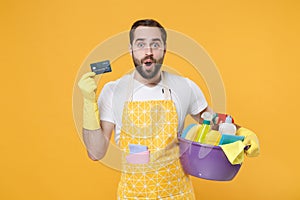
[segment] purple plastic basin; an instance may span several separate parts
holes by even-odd
[[[197,143],[180,137],[178,137],[179,141],[180,151],[180,160],[184,170],[188,174],[197,177],[210,180],[223,181],[227,181],[231,180],[235,177],[239,170],[241,166],[240,164],[232,165],[228,160],[221,147]]]

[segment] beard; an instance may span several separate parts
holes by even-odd
[[[140,60],[136,58],[135,57],[133,53],[132,52],[132,56],[135,67],[139,74],[144,78],[148,80],[153,78],[154,77],[158,74],[160,70],[164,59],[164,55],[160,58],[157,60],[152,57],[154,56],[146,56],[142,59]],[[146,69],[146,68],[142,66],[145,65],[144,61],[146,60],[151,60],[151,61],[154,66],[149,70]]]

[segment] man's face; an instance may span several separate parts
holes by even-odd
[[[161,34],[160,28],[152,27],[141,26],[136,29],[134,33],[134,37],[131,48],[133,60],[135,65],[136,69],[142,77],[146,79],[150,79],[156,76],[160,70],[162,64],[164,59],[165,51],[165,46],[162,39]]]

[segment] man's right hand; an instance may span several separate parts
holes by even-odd
[[[87,72],[89,73],[85,73],[81,78],[78,83],[78,85],[84,98],[85,99],[90,101],[95,102],[97,85],[95,80],[94,79],[94,78],[96,74],[93,72]]]

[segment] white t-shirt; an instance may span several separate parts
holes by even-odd
[[[133,101],[161,100],[165,99],[162,89],[166,86],[171,90],[171,99],[174,102],[178,116],[178,131],[182,131],[187,114],[196,115],[207,107],[207,102],[201,90],[194,82],[187,78],[165,72],[163,72],[163,81],[153,87],[146,86],[135,80],[132,81],[132,75],[126,75],[119,79],[105,84],[98,98],[98,104],[100,116],[100,120],[107,121],[115,124],[115,141],[118,145],[122,122],[122,115],[124,103],[130,99]],[[133,87],[131,90],[129,86],[133,82]]]

